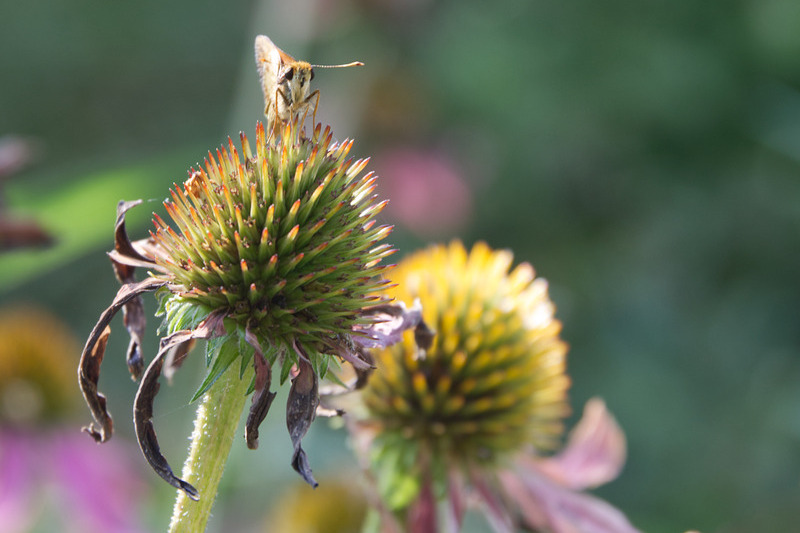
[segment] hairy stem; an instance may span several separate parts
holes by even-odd
[[[183,491],[179,491],[169,528],[169,533],[197,533],[205,531],[221,478],[247,398],[246,393],[253,374],[251,367],[240,380],[237,365],[232,365],[218,379],[204,396],[196,417],[190,450],[183,469],[182,478],[198,489],[200,497],[199,501],[191,501]]]

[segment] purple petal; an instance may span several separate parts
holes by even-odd
[[[528,469],[522,476],[519,470],[502,472],[499,477],[507,495],[517,503],[525,524],[529,527],[545,530],[554,533],[638,533],[637,529],[632,526],[623,513],[604,501],[591,495],[573,491],[560,485],[532,469]]]
[[[514,533],[514,522],[509,510],[493,489],[489,487],[479,474],[473,474],[471,481],[477,491],[480,498],[486,507],[485,514],[493,530],[498,533]]]
[[[562,452],[552,457],[535,461],[535,467],[553,480],[566,487],[577,490],[599,486],[616,478],[622,469],[626,458],[626,442],[624,434],[600,398],[593,398],[587,402],[582,418],[572,431],[567,444]]]

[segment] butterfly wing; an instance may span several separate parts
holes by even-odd
[[[282,62],[281,57],[282,52],[278,48],[266,35],[258,35],[255,40],[255,61],[260,80],[265,101],[265,114],[268,114],[269,107],[273,104],[275,97],[276,85]]]

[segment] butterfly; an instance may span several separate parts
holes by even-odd
[[[299,61],[279,49],[266,35],[258,35],[255,40],[255,59],[265,101],[265,114],[267,118],[267,131],[271,132],[279,122],[283,124],[308,112],[313,101],[313,119],[314,121],[319,100],[319,90],[311,91],[310,84],[314,76],[314,68],[340,68],[365,65],[359,61],[337,65],[313,65],[304,61]]]

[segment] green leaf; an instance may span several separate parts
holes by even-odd
[[[381,439],[382,443],[376,440],[379,447],[377,452],[372,456],[372,463],[378,482],[378,489],[387,505],[392,510],[404,509],[412,503],[419,493],[421,487],[419,474],[416,467],[417,446],[412,442],[393,435],[390,437]]]
[[[191,402],[198,400],[215,382],[233,362],[240,355],[238,339],[236,336],[227,336],[225,341],[219,348],[217,352],[213,357],[213,363],[206,377],[198,390],[192,398]]]
[[[245,339],[245,334],[244,329],[238,328],[239,340],[239,351],[241,356],[240,377],[243,376],[249,364],[251,363],[255,353],[254,349]]]

